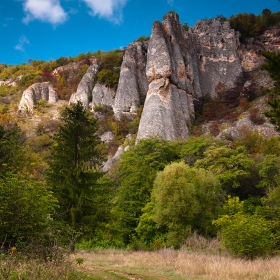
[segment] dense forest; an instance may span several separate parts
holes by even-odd
[[[133,121],[124,118],[120,120],[114,119],[112,109],[104,107],[94,108],[105,116],[97,119],[79,103],[62,107],[59,120],[50,120],[38,123],[35,134],[30,136],[28,119],[18,115],[16,105],[23,90],[35,82],[51,81],[62,99],[69,100],[70,94],[77,89],[78,82],[86,71],[93,56],[102,67],[97,79],[113,88],[117,86],[123,51],[99,52],[82,54],[74,58],[62,58],[48,62],[32,60],[25,64],[13,66],[0,64],[0,80],[16,79],[23,74],[16,86],[0,85],[0,239],[2,258],[24,252],[30,258],[39,256],[45,261],[56,258],[60,248],[80,249],[115,248],[138,250],[158,250],[164,248],[182,248],[187,237],[196,234],[209,238],[220,238],[223,249],[234,256],[248,259],[279,254],[280,246],[280,137],[265,138],[259,133],[245,128],[240,138],[234,139],[229,136],[224,139],[215,139],[215,134],[206,136],[197,134],[199,124],[222,117],[213,113],[217,105],[225,107],[223,118],[228,112],[238,114],[250,107],[250,102],[233,108],[227,106],[220,100],[205,100],[192,129],[193,134],[189,139],[172,141],[155,138],[141,140],[135,145],[135,138],[142,107]],[[241,38],[243,42],[264,32],[267,28],[280,23],[280,13],[272,13],[266,8],[261,15],[239,14],[228,19],[232,27],[241,32]],[[264,113],[279,132],[280,126],[280,105],[279,101],[280,83],[280,54],[265,52],[266,63],[260,67],[267,70],[275,81],[275,88],[268,93],[270,109]],[[101,167],[109,153],[114,153],[120,144],[130,147],[107,173],[101,172]],[[55,68],[77,62],[76,77],[72,79],[65,73],[54,78],[51,73]],[[114,132],[115,139],[107,147],[98,136],[109,129]],[[42,101],[37,104],[34,113],[40,116],[48,112],[49,106]],[[8,279],[10,271],[1,265],[0,273],[6,273]],[[261,121],[260,116],[253,116],[255,122]],[[124,137],[129,133],[133,136],[130,140]]]

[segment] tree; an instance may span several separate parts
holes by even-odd
[[[100,141],[97,135],[97,120],[88,114],[88,113],[83,107],[82,103],[78,102],[77,104],[73,104],[62,113],[61,123],[57,133],[54,137],[54,145],[51,152],[52,159],[46,172],[46,178],[48,183],[52,188],[55,195],[58,199],[60,207],[60,216],[64,222],[71,226],[74,232],[81,230],[84,232],[93,228],[93,217],[95,213],[95,202],[94,191],[96,183],[101,174],[97,169],[102,160],[101,154],[98,149],[98,145]]]
[[[178,247],[190,230],[197,231],[202,234],[214,235],[215,231],[212,226],[212,220],[217,216],[217,212],[223,200],[223,194],[218,179],[209,171],[203,169],[191,168],[182,162],[180,163],[172,163],[166,166],[164,170],[158,173],[154,183],[154,187],[152,193],[152,202],[154,202],[153,219],[159,227],[165,226],[168,230],[167,239],[167,245],[171,246]]]
[[[220,147],[210,147],[204,152],[205,157],[197,161],[194,166],[198,168],[204,168],[216,174],[223,188],[227,193],[236,195],[238,194],[242,199],[246,198],[251,195],[257,195],[262,191],[255,187],[254,181],[258,182],[259,176],[257,168],[254,160],[250,159],[244,146],[238,146],[234,149],[226,146]]]
[[[280,101],[279,97],[280,91],[280,76],[279,72],[280,62],[280,54],[277,54],[273,52],[266,52],[263,54],[267,60],[268,61],[264,64],[262,66],[263,69],[268,70],[272,77],[276,82],[275,87],[272,93],[273,98],[267,101],[270,107],[270,110],[265,111],[265,115],[269,118],[271,123],[275,125],[275,127],[276,131],[280,131]]]
[[[150,197],[157,171],[163,170],[165,166],[173,161],[178,160],[180,151],[178,143],[165,140],[158,138],[140,140],[138,144],[134,147],[131,147],[128,151],[124,153],[115,171],[115,181],[118,182],[118,187],[112,210],[113,217],[115,218],[111,229],[115,231],[115,235],[126,245],[130,243],[132,238],[136,234],[135,230],[138,224],[140,216],[142,215],[142,208],[150,201]]]
[[[27,180],[18,175],[8,173],[4,178],[0,178],[0,239],[3,243],[5,247],[11,247],[15,246],[19,248],[23,247],[31,243],[39,241],[45,233],[52,220],[52,217],[57,207],[57,201],[53,196],[52,192],[47,188],[42,183],[30,180]]]
[[[4,175],[8,172],[17,172],[21,170],[26,163],[24,159],[24,154],[23,150],[24,146],[24,138],[23,134],[20,129],[17,125],[13,125],[5,129],[5,127],[0,125],[0,174]]]
[[[256,214],[251,215],[244,212],[244,202],[240,202],[237,197],[232,198],[230,197],[223,207],[224,211],[224,215],[221,216],[213,222],[216,226],[220,227],[221,231],[222,242],[226,249],[230,251],[233,254],[245,258],[252,259],[257,257],[264,256],[269,253],[271,253],[275,243],[274,237],[268,222],[261,216]]]

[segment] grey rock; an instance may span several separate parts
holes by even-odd
[[[155,80],[150,84],[139,126],[137,137],[137,141],[141,139],[153,136],[159,136],[167,140],[170,140],[178,138],[188,138],[188,123],[191,120],[193,112],[193,98],[184,91],[171,84],[168,79],[160,78],[162,79]]]
[[[107,143],[113,140],[114,136],[114,134],[110,131],[108,131],[104,133],[100,136],[101,141],[105,142],[106,143]]]
[[[67,72],[70,78],[70,79],[74,76],[76,71],[79,67],[78,63],[74,62],[68,64],[61,66],[60,66],[54,69],[51,73],[52,75],[56,77],[62,74],[63,73]]]
[[[117,117],[123,114],[131,115],[135,114],[137,109],[140,105],[142,99],[144,99],[146,94],[148,90],[148,81],[146,75],[146,64],[147,58],[146,58],[148,42],[134,42],[129,45],[125,51],[123,61],[121,67],[120,77],[116,94],[113,109]]]
[[[169,12],[164,18],[162,23],[156,21],[153,26],[148,48],[146,72],[149,83],[149,88],[140,122],[137,138],[137,141],[141,139],[156,135],[169,140],[179,138],[187,138],[189,135],[188,126],[193,120],[194,107],[193,103],[194,99],[209,94],[214,98],[220,93],[228,91],[238,86],[243,80],[243,74],[241,64],[237,50],[239,45],[239,37],[237,33],[231,29],[228,22],[221,22],[215,19],[199,21],[194,27],[187,32],[183,30],[177,14],[173,12]]]
[[[194,28],[189,31],[195,36],[196,44],[197,57],[199,60],[200,68],[199,75],[199,79],[202,95],[210,93],[212,97],[216,97],[220,90],[224,91],[236,87],[243,79],[243,74],[242,67],[237,50],[239,45],[239,37],[234,30],[230,28],[229,22],[221,22],[215,19],[210,20],[202,20],[196,23]]]
[[[42,83],[36,83],[32,85],[27,89],[24,91],[22,96],[20,102],[18,110],[20,112],[26,112],[24,111],[32,112],[33,110],[34,105],[41,99],[45,100],[46,101],[50,104],[56,103],[58,100],[57,94],[52,85],[50,82],[44,82]]]
[[[99,66],[96,64],[94,64],[90,66],[80,82],[77,89],[76,93],[72,94],[69,103],[76,103],[79,101],[81,101],[84,107],[84,108],[88,109],[89,105],[89,97],[93,89],[93,84],[95,81],[97,77]]]
[[[105,164],[104,165],[102,169],[103,172],[106,172],[110,170],[115,163],[119,160],[121,156],[124,152],[125,150],[123,146],[119,146],[118,150],[117,151],[113,157],[109,158]]]
[[[115,91],[112,89],[101,83],[97,82],[93,89],[92,94],[92,101],[91,105],[93,106],[93,109],[95,105],[102,105],[111,106],[112,108],[114,101]]]
[[[277,136],[279,137],[280,133],[276,132],[274,126],[267,121],[263,124],[261,125],[257,125],[252,122],[249,118],[250,117],[244,117],[238,121],[235,125],[224,130],[216,137],[222,139],[223,138],[228,137],[229,134],[234,139],[242,137],[243,133],[248,131],[252,131],[256,130],[257,131],[264,137],[268,137]]]
[[[19,76],[14,79],[10,78],[4,81],[5,80],[0,80],[0,86],[6,85],[7,86],[12,87],[17,86],[18,82],[20,81],[23,76],[24,75],[21,75]]]

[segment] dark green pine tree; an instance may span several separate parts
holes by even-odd
[[[62,114],[61,121],[57,134],[54,137],[54,144],[51,153],[52,159],[46,172],[46,179],[48,184],[52,187],[53,191],[59,202],[60,208],[58,217],[68,225],[69,225],[73,232],[81,231],[83,233],[87,232],[91,228],[96,209],[95,208],[95,192],[96,182],[102,174],[98,171],[98,167],[102,161],[101,155],[97,148],[100,140],[96,133],[97,131],[97,120],[91,116],[83,107],[82,103],[79,102],[66,108]]]
[[[276,81],[274,85],[274,88],[269,101],[268,99],[268,103],[270,107],[270,110],[264,111],[265,115],[269,118],[271,123],[275,125],[275,129],[280,132],[280,54],[272,52],[264,52],[263,55],[264,55],[266,59],[266,63],[262,65],[262,69],[264,69],[268,71],[273,79]]]
[[[1,125],[0,126],[0,176],[4,177],[8,172],[13,173],[22,172],[23,167],[27,164],[26,162],[26,158],[24,155],[24,149],[25,145],[24,136],[19,127],[15,124],[7,128]]]

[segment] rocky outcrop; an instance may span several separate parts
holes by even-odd
[[[110,131],[108,131],[104,133],[100,136],[101,141],[106,142],[104,143],[108,143],[114,139],[114,134]]]
[[[51,73],[54,77],[56,77],[66,72],[68,73],[68,78],[72,79],[75,75],[77,70],[79,67],[78,63],[74,62],[68,64],[61,66],[60,66],[54,69]]]
[[[237,51],[239,43],[238,36],[230,27],[228,22],[221,22],[215,19],[199,21],[194,27],[187,32],[183,30],[177,14],[173,12],[169,12],[164,18],[161,24],[158,20],[154,23],[148,49],[147,60],[146,73],[149,83],[149,87],[139,127],[137,139],[148,138],[146,137],[157,135],[167,139],[188,138],[188,125],[192,121],[194,110],[193,99],[209,94],[214,97],[237,86],[243,79],[243,75],[242,68]]]
[[[135,42],[130,44],[125,51],[121,68],[120,77],[115,99],[113,108],[114,112],[117,117],[121,114],[134,115],[142,100],[144,100],[146,94],[148,90],[148,81],[146,77],[146,70],[147,52],[148,42]]]
[[[104,165],[102,169],[103,172],[108,172],[116,162],[120,160],[122,154],[129,149],[129,146],[127,146],[124,148],[123,146],[119,146],[118,150],[117,151],[114,156],[108,159],[107,161]]]
[[[149,89],[146,98],[138,130],[137,140],[153,136],[159,136],[169,140],[176,138],[188,138],[188,128],[187,124],[191,121],[193,110],[193,96],[192,98],[193,88],[191,82],[187,74],[186,59],[186,55],[185,51],[187,47],[187,42],[177,14],[173,13],[169,13],[164,19],[163,24],[158,21],[154,23],[148,49],[146,73],[149,83]]]
[[[189,36],[195,36],[197,57],[199,66],[199,82],[202,95],[210,93],[212,97],[216,97],[221,91],[225,91],[234,88],[243,81],[243,71],[237,50],[239,45],[239,35],[231,28],[228,21],[222,22],[216,18],[211,20],[202,20],[195,24],[194,28],[189,30]]]
[[[252,38],[248,39],[246,43],[239,45],[238,51],[242,66],[244,72],[249,72],[255,70],[262,64],[266,61],[262,53],[266,51],[279,52],[280,50],[280,36],[279,38],[280,29],[277,27],[271,27],[257,38]]]
[[[94,64],[90,66],[89,67],[78,86],[76,93],[72,94],[69,103],[76,103],[79,101],[81,101],[84,107],[84,108],[88,109],[89,105],[89,96],[90,96],[93,89],[93,84],[96,80],[98,72],[99,66],[96,64]]]
[[[265,123],[261,125],[257,125],[252,122],[249,117],[245,117],[241,119],[235,124],[235,125],[224,130],[216,137],[221,139],[230,137],[234,139],[236,139],[242,137],[242,135],[248,131],[256,131],[264,137],[266,138],[275,136],[279,137],[279,133],[275,131],[275,126],[266,121]]]
[[[5,80],[0,80],[0,86],[4,86],[2,85],[6,86],[11,87],[17,86],[19,81],[20,81],[23,76],[24,75],[21,75],[19,76],[14,79],[10,78],[4,81]]]
[[[90,105],[90,108],[91,106],[94,110],[94,106],[98,106],[103,105],[112,107],[114,103],[114,101],[115,91],[112,89],[101,83],[97,82],[93,89],[92,94],[92,101]]]
[[[162,78],[154,81],[150,84],[140,122],[138,131],[137,140],[138,140],[152,136],[160,136],[167,140],[170,140],[178,138],[188,138],[188,123],[190,124],[193,112],[193,101],[192,96],[187,94],[184,90],[179,89],[167,79]]]
[[[38,101],[42,99],[46,101],[51,104],[56,103],[58,99],[57,94],[52,85],[50,82],[45,82],[41,83],[36,83],[32,85],[27,89],[23,92],[19,106],[18,110],[20,113],[25,111],[32,112],[34,106]]]

